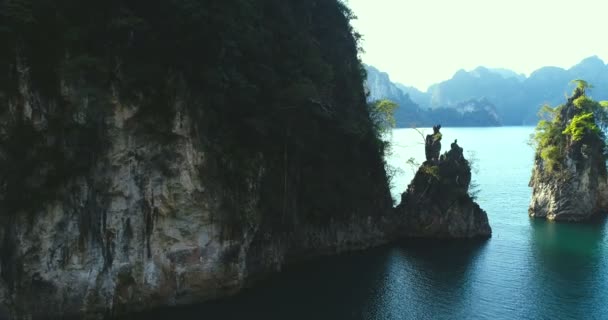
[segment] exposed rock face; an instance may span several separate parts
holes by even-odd
[[[279,270],[284,264],[309,257],[374,246],[396,238],[398,234],[394,227],[397,216],[390,214],[390,197],[381,198],[369,188],[368,200],[376,209],[337,215],[326,222],[316,224],[295,202],[298,198],[295,192],[288,197],[287,227],[269,218],[261,201],[271,165],[263,154],[249,160],[250,167],[246,168],[245,193],[241,194],[217,176],[226,170],[218,166],[212,154],[192,133],[193,120],[177,99],[168,106],[176,110],[170,136],[146,133],[141,121],[135,121],[139,106],[111,105],[112,112],[104,121],[104,149],[94,156],[90,171],[70,177],[55,187],[58,198],[42,199],[41,207],[19,202],[15,207],[5,203],[0,216],[1,263],[0,304],[17,318],[56,316],[82,316],[99,317],[160,306],[194,303],[235,293],[258,275]],[[1,119],[7,123],[19,120],[35,131],[46,132],[51,115],[46,109],[52,102],[40,102],[24,76],[22,103],[14,105]],[[47,170],[58,165],[48,158],[31,170]],[[231,205],[238,208],[238,221],[234,216],[227,201],[235,201]],[[84,108],[69,117],[86,119]],[[289,188],[304,187],[297,184],[289,177]],[[46,180],[44,174],[33,176]],[[30,152],[42,152],[32,147]]]
[[[402,194],[401,204],[395,209],[406,217],[404,229],[409,236],[420,237],[445,238],[463,238],[486,237],[491,236],[491,229],[489,225],[487,215],[471,197],[468,192],[471,180],[471,167],[463,155],[463,149],[454,142],[451,146],[451,150],[442,155],[439,161],[426,161],[419,169],[406,192]]]
[[[577,141],[568,136],[564,135],[564,139],[560,161],[549,168],[550,164],[543,160],[538,149],[531,179],[529,184],[533,191],[529,209],[529,213],[531,217],[562,221],[586,221],[594,215],[608,210],[608,190],[606,168],[606,159],[604,155],[605,145],[603,140],[599,135],[587,133],[581,140]],[[583,91],[577,89],[574,94],[560,112],[561,122],[557,124],[562,131],[579,111],[574,104],[575,100],[584,95]]]
[[[287,263],[315,256],[371,247],[405,236],[456,237],[488,236],[490,232],[485,214],[466,194],[471,172],[460,148],[450,151],[438,165],[442,179],[438,181],[421,170],[408,190],[405,201],[398,210],[391,210],[390,203],[367,184],[359,199],[352,197],[352,201],[370,202],[370,208],[334,217],[320,224],[305,215],[295,203],[298,199],[294,194],[287,199],[290,210],[284,218],[290,224],[274,227],[264,211],[263,195],[270,165],[263,155],[249,160],[252,168],[246,181],[247,192],[236,196],[234,189],[215,177],[227,169],[218,168],[212,153],[192,134],[193,120],[177,98],[170,106],[177,111],[171,121],[171,137],[147,134],[142,121],[136,121],[139,106],[112,105],[111,113],[104,121],[104,147],[93,157],[90,170],[69,177],[54,190],[58,197],[39,200],[41,205],[31,207],[26,203],[3,207],[0,217],[1,260],[0,301],[2,307],[16,318],[59,316],[84,316],[96,318],[155,307],[193,303],[233,294],[261,275],[279,270]],[[24,74],[22,103],[14,105],[2,118],[5,124],[19,120],[35,130],[45,131],[49,124],[45,119],[52,117],[45,108],[53,102],[39,103]],[[234,215],[226,201],[235,201],[242,220],[226,220]],[[32,168],[38,170],[59,165],[48,160]],[[75,119],[86,119],[86,108],[69,115]],[[368,181],[383,181],[380,175]],[[290,187],[307,187],[297,185],[290,179]]]
[[[439,131],[441,127],[440,125],[434,125],[433,128],[433,134],[426,135],[425,142],[425,153],[426,161],[435,161],[439,160],[439,156],[441,149],[441,143],[442,135]]]
[[[0,83],[0,315],[6,312],[19,319],[74,316],[96,318],[112,316],[154,307],[193,303],[233,294],[261,275],[278,270],[286,264],[310,257],[370,247],[404,236],[405,216],[393,210],[382,157],[383,145],[377,136],[366,108],[361,66],[357,58],[357,45],[349,24],[349,10],[339,1],[173,1],[154,7],[145,2],[99,2],[94,7],[76,0],[53,3],[31,1],[24,7],[0,4],[0,38],[14,31],[15,36],[6,38],[7,49],[0,52]]]
[[[392,82],[388,74],[379,70],[373,66],[365,65],[366,73],[367,73],[366,86],[369,91],[369,99],[373,101],[383,99],[388,99],[400,104],[413,104],[409,96],[405,93]]]
[[[23,7],[0,2],[0,38],[4,45],[0,59],[0,307],[17,319],[75,316],[97,318],[150,308],[199,302],[235,293],[260,275],[278,270],[285,264],[310,257],[363,248],[383,243],[398,236],[381,150],[367,110],[357,46],[348,22],[349,11],[339,1],[221,1],[174,1],[152,6],[144,2],[98,2],[94,7],[74,0],[57,3],[29,1]]]
[[[94,155],[90,171],[70,177],[54,190],[60,197],[41,200],[41,205],[30,208],[28,204],[4,207],[0,220],[1,257],[0,304],[16,318],[56,316],[85,316],[93,318],[116,315],[154,307],[193,303],[233,294],[261,275],[279,270],[287,263],[311,257],[374,246],[405,236],[452,237],[458,238],[490,234],[485,213],[465,195],[470,175],[461,151],[451,151],[439,165],[441,176],[459,182],[439,183],[421,172],[409,188],[405,208],[392,211],[389,199],[373,191],[373,186],[364,185],[369,194],[362,193],[352,202],[365,201],[376,210],[362,207],[360,211],[340,214],[319,225],[296,202],[299,198],[294,194],[288,197],[287,226],[274,227],[264,211],[263,195],[270,165],[263,155],[249,160],[251,167],[244,183],[248,188],[244,194],[234,194],[235,189],[215,177],[225,169],[218,168],[213,155],[192,133],[193,120],[176,99],[170,106],[178,111],[172,120],[171,138],[149,134],[136,119],[139,106],[112,105],[112,114],[105,119],[104,146],[102,151]],[[51,116],[43,109],[49,104],[37,102],[24,77],[24,104],[17,105],[1,120],[20,119],[45,132],[48,122],[31,117],[25,108],[44,119]],[[238,207],[239,219],[234,218],[227,201]],[[69,116],[87,119],[82,110]],[[306,187],[294,183],[290,177],[289,188]],[[57,165],[45,162],[36,170]],[[383,181],[380,175],[368,181]]]

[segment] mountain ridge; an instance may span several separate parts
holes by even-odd
[[[451,78],[431,85],[424,92],[412,86],[399,83],[396,86],[409,96],[414,103],[421,107],[427,107],[432,109],[443,108],[455,108],[458,104],[473,99],[486,99],[495,106],[501,122],[506,125],[531,125],[536,123],[538,110],[545,104],[556,105],[563,99],[564,94],[572,90],[571,80],[584,79],[597,88],[608,88],[608,65],[597,54],[583,59],[577,64],[567,69],[554,66],[545,66],[535,70],[528,76],[506,68],[491,68],[483,66],[479,66],[469,71],[461,69],[455,72]],[[594,98],[601,100],[608,99],[608,91],[591,90],[590,95]]]
[[[425,94],[412,87],[405,87],[400,84],[392,82],[388,73],[381,71],[375,67],[366,65],[367,77],[366,85],[369,102],[382,99],[387,99],[394,102],[399,106],[395,111],[396,127],[429,126],[439,123],[450,126],[497,126],[501,125],[500,119],[497,115],[496,108],[488,99],[480,98],[472,98],[460,101],[452,108],[428,108],[429,101],[425,100]],[[410,90],[408,93],[402,90]]]

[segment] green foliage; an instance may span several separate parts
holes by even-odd
[[[541,118],[538,124],[533,139],[533,143],[537,148],[537,155],[544,161],[547,172],[551,172],[556,170],[560,170],[568,144],[574,142],[578,142],[598,138],[603,140],[605,136],[603,131],[608,124],[608,111],[607,104],[597,102],[585,95],[585,89],[593,87],[585,81],[580,79],[572,81],[577,84],[574,94],[575,99],[572,100],[572,106],[564,105],[553,108],[549,106],[545,105],[538,114]],[[570,119],[565,118],[567,115]]]
[[[235,199],[224,199],[226,203],[242,203],[238,196],[248,193],[259,172],[259,164],[251,159],[263,158],[267,166],[260,192],[267,220],[284,222],[287,212],[303,212],[327,220],[341,213],[361,211],[367,206],[379,206],[363,199],[382,199],[386,186],[382,155],[388,146],[380,137],[394,122],[392,105],[384,103],[367,110],[363,82],[364,71],[358,59],[360,36],[353,31],[350,21],[354,16],[344,3],[337,1],[261,0],[168,0],[151,5],[148,1],[0,0],[0,66],[4,67],[0,81],[0,106],[10,99],[18,101],[18,63],[29,69],[33,88],[38,89],[41,101],[56,101],[57,120],[38,134],[51,140],[59,136],[56,145],[66,145],[64,153],[74,149],[68,142],[77,138],[84,129],[72,121],[75,112],[85,108],[90,115],[83,121],[92,126],[85,131],[99,136],[88,141],[102,140],[100,133],[106,132],[103,109],[111,109],[114,103],[139,106],[132,122],[152,140],[173,135],[171,129],[176,104],[184,105],[183,112],[193,119],[192,134],[208,152],[208,161],[218,175],[212,177],[224,195],[230,193]],[[227,205],[227,221],[242,222],[241,209]],[[44,149],[41,142],[28,151],[42,157],[34,162],[45,170]],[[25,195],[35,189],[26,185],[12,190]],[[92,158],[81,163],[93,163],[96,151],[78,154]],[[71,157],[60,155],[48,166],[55,167],[63,160]],[[63,137],[66,125],[76,127],[69,136]],[[12,168],[8,163],[0,174],[0,180]],[[61,91],[66,88],[76,92],[66,98]],[[0,155],[5,151],[6,142],[0,139]],[[32,170],[33,179],[48,179],[39,174]],[[369,174],[359,175],[361,166],[367,168]],[[17,147],[9,156],[18,159]],[[14,185],[1,182],[7,189]]]
[[[382,99],[371,103],[368,107],[369,113],[374,127],[377,133],[381,135],[390,132],[395,126],[395,120],[394,113],[397,107],[397,104],[391,101],[386,99]]]
[[[433,141],[434,142],[440,141],[442,139],[442,135],[439,131],[438,133],[436,133],[432,135]]]
[[[594,101],[588,97],[584,95],[574,100],[573,103],[576,108],[584,112],[588,112],[593,110],[596,106],[595,105],[597,102]]]
[[[538,113],[539,118],[543,119],[541,120],[551,121],[558,117],[563,106],[559,106],[554,108],[547,104],[546,104],[541,107],[541,108]]]
[[[560,164],[559,159],[561,159],[562,155],[559,147],[554,145],[549,145],[542,149],[541,148],[540,157],[544,160],[545,168],[548,172],[552,172],[556,168],[558,168]]]
[[[440,178],[439,173],[439,166],[435,165],[423,165],[421,168],[422,172],[423,172],[427,175],[428,175],[437,180],[441,179]]]
[[[394,176],[397,171],[397,169],[388,164],[385,158],[391,151],[391,146],[390,142],[387,138],[396,124],[394,114],[395,110],[398,106],[397,104],[387,99],[383,99],[367,104],[367,109],[371,122],[373,133],[379,147],[379,152],[383,159],[384,167],[386,172],[389,185],[392,185]]]
[[[562,132],[564,134],[570,135],[574,141],[580,141],[585,135],[590,134],[600,134],[600,130],[596,124],[593,113],[576,114],[573,118]]]
[[[544,120],[540,120],[536,128],[535,133],[534,139],[538,148],[542,149],[547,146],[551,145],[560,144],[562,141],[562,131],[559,127],[559,121],[556,121],[560,118],[556,118],[552,121]]]
[[[555,116],[552,120],[540,120],[537,126],[534,137],[534,141],[539,155],[545,162],[545,167],[548,172],[552,172],[554,168],[558,168],[562,160],[564,155],[559,151],[561,146],[565,145],[565,137],[561,128],[561,119],[559,116]],[[547,107],[547,110],[556,110]]]
[[[420,166],[420,164],[419,162],[414,159],[416,158],[410,157],[406,162],[406,163],[410,168],[411,169],[413,174],[415,174]]]
[[[575,79],[570,82],[576,84],[576,88],[580,90],[584,93],[585,93],[585,90],[589,88],[589,89],[594,87],[587,82],[587,81],[580,79]]]

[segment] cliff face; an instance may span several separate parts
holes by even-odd
[[[112,316],[154,307],[194,303],[235,293],[256,278],[301,259],[377,245],[404,235],[405,215],[393,210],[382,155],[385,147],[368,114],[356,41],[349,23],[352,13],[339,1],[229,0],[163,2],[151,7],[146,1],[89,3],[74,0],[55,2],[25,0],[17,2],[0,2],[0,41],[8,48],[0,53],[0,256],[0,312],[19,318]]]
[[[608,197],[605,150],[603,135],[599,130],[591,130],[582,126],[574,126],[586,111],[586,106],[594,103],[585,96],[583,90],[577,89],[574,94],[565,105],[557,109],[557,113],[552,129],[545,129],[545,132],[556,131],[559,138],[553,140],[551,144],[541,145],[537,151],[530,184],[533,190],[529,211],[530,217],[545,218],[550,220],[571,221],[581,221],[589,219],[594,215],[608,210]],[[578,137],[566,131],[568,127],[580,129]],[[551,148],[557,151],[554,155],[550,152]],[[591,120],[598,116],[594,115]]]
[[[390,196],[381,154],[383,146],[374,133],[367,111],[356,42],[348,23],[350,12],[338,1],[223,1],[173,1],[151,7],[147,2],[105,2],[91,6],[73,0],[59,3],[24,1],[22,8],[0,3],[0,40],[9,48],[0,53],[0,255],[0,308],[17,318],[59,316],[109,316],[156,306],[197,302],[234,293],[256,277],[303,258],[376,245],[395,237]]]
[[[304,179],[305,166],[291,166],[289,170],[299,171],[288,178],[288,192],[264,186],[274,177],[272,162],[263,153],[249,159],[250,165],[241,178],[246,190],[234,188],[221,175],[231,173],[215,162],[213,153],[190,134],[193,119],[184,112],[172,119],[171,137],[145,134],[135,118],[139,107],[114,105],[112,115],[104,120],[105,150],[96,154],[89,170],[55,185],[50,189],[41,186],[39,191],[56,193],[55,199],[30,199],[37,202],[2,206],[0,236],[2,240],[0,301],[15,317],[85,315],[91,316],[112,315],[156,306],[191,303],[232,294],[242,288],[251,277],[278,270],[286,263],[311,256],[332,253],[375,245],[391,238],[383,224],[383,216],[390,204],[372,190],[368,197],[362,192],[356,196],[376,204],[374,209],[362,207],[358,212],[337,207],[335,216],[314,218],[308,208],[300,203],[297,179]],[[44,128],[49,125],[45,120],[38,121],[24,113],[30,106],[32,114],[48,115],[41,109],[46,102],[35,105],[35,95],[28,91],[21,106],[15,106],[22,114],[13,114],[24,122]],[[265,205],[273,205],[263,194],[272,190],[287,202],[288,209],[278,217],[271,216]],[[22,179],[50,179],[43,174],[57,165],[48,160],[31,169],[37,171]],[[333,196],[341,197],[350,192],[345,185],[335,185]],[[382,184],[382,176],[370,175],[368,182]],[[180,111],[179,100],[171,105]],[[324,169],[312,167],[313,172]]]
[[[453,142],[450,150],[440,157],[439,161],[427,161],[420,167],[406,192],[402,193],[402,201],[396,209],[405,219],[404,231],[408,236],[417,237],[446,238],[459,238],[490,237],[491,231],[486,212],[480,208],[469,195],[469,190],[471,179],[471,167],[463,155],[463,149]]]
[[[587,220],[596,214],[608,211],[608,192],[605,175],[592,159],[599,155],[590,155],[590,160],[574,160],[568,155],[564,176],[554,177],[548,177],[539,172],[542,165],[539,160],[535,160],[535,165],[530,184],[533,189],[533,193],[529,209],[529,216],[536,218],[545,218],[549,220],[568,221],[582,221]]]
[[[403,127],[422,126],[429,125],[430,122],[427,116],[427,111],[412,101],[409,95],[402,91],[396,84],[392,82],[388,74],[377,69],[372,66],[365,66],[367,75],[366,83],[366,87],[369,92],[369,100],[374,101],[383,99],[387,99],[396,103],[398,107],[395,111],[394,116],[397,127]]]
[[[396,84],[392,82],[388,74],[377,69],[375,67],[366,65],[365,67],[367,75],[366,86],[369,91],[369,99],[373,101],[383,99],[388,99],[399,103],[402,101],[409,105],[414,105],[414,102],[410,100],[409,95],[402,91]]]

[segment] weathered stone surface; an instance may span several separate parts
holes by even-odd
[[[263,155],[250,161],[258,171],[247,181],[248,191],[238,204],[243,216],[249,218],[231,229],[222,221],[221,190],[211,177],[216,169],[209,161],[208,152],[191,134],[192,121],[179,99],[170,106],[176,110],[170,139],[148,134],[134,118],[139,107],[121,105],[116,98],[110,114],[105,120],[105,148],[94,158],[89,174],[73,176],[56,191],[67,197],[49,198],[32,215],[21,212],[4,212],[0,217],[1,260],[0,301],[2,308],[16,318],[59,316],[99,318],[161,306],[188,304],[234,294],[260,276],[281,269],[285,264],[312,257],[371,247],[405,236],[452,237],[470,237],[489,234],[486,215],[465,195],[471,174],[461,150],[452,151],[439,163],[440,173],[446,177],[442,184],[435,182],[427,175],[419,173],[408,191],[404,208],[393,210],[378,198],[378,211],[360,212],[321,225],[302,220],[291,230],[280,232],[265,227],[260,210],[260,185],[266,165]],[[17,117],[40,128],[47,127],[45,104],[39,102],[23,76],[24,100],[0,120],[7,124]],[[27,105],[30,111],[20,112]],[[43,115],[35,119],[31,114]]]
[[[439,131],[442,125],[434,125],[433,128],[433,134],[426,135],[425,142],[425,153],[426,161],[435,161],[439,160],[439,156],[441,151],[441,143],[442,135]]]
[[[558,176],[552,177],[544,177],[540,171],[542,167],[541,161],[537,159],[535,163],[535,169],[530,184],[533,190],[529,211],[531,217],[563,221],[584,221],[595,215],[608,210],[608,192],[605,173],[601,173],[601,164],[595,163],[592,158],[600,156],[596,154],[585,160],[574,161],[568,158],[566,170]]]
[[[262,183],[270,164],[263,154],[248,160],[246,190],[237,196],[216,177],[221,171],[212,160],[208,149],[193,132],[193,119],[185,108],[186,87],[181,87],[183,92],[165,106],[174,111],[169,132],[162,135],[150,133],[142,119],[138,118],[140,105],[123,105],[118,97],[112,97],[108,115],[103,116],[103,147],[83,157],[90,160],[88,170],[70,172],[54,190],[46,190],[44,184],[33,181],[27,185],[57,196],[41,197],[36,204],[6,202],[10,191],[0,192],[3,205],[0,209],[0,314],[7,313],[17,319],[75,316],[93,318],[123,314],[160,306],[188,304],[234,294],[259,276],[279,270],[286,264],[308,258],[375,246],[400,237],[397,222],[402,218],[391,212],[388,187],[384,186],[386,198],[378,198],[372,193],[365,195],[376,209],[337,215],[324,224],[308,221],[304,212],[291,212],[289,227],[269,227],[260,204]],[[0,115],[0,135],[24,124],[35,132],[43,133],[50,139],[64,138],[48,130],[55,102],[42,100],[30,84],[26,67],[20,77],[20,100],[10,105],[10,109]],[[61,123],[67,127],[75,122],[86,124],[96,118],[87,116],[87,106],[73,96],[79,88],[64,86],[64,99],[74,99],[77,106]],[[40,163],[25,163],[34,170],[49,171],[59,165],[42,153]],[[237,207],[240,221],[227,221],[226,199],[234,200],[231,208]],[[45,152],[45,147],[23,146],[29,152]],[[22,143],[22,137],[4,138],[7,142]],[[31,176],[44,180],[48,177],[43,171]],[[66,153],[79,150],[66,145]],[[377,176],[377,182],[386,178]]]
[[[188,304],[234,294],[260,276],[279,270],[286,264],[312,257],[371,247],[408,235],[461,237],[477,225],[466,218],[470,225],[451,218],[441,221],[442,227],[453,231],[429,233],[413,216],[424,213],[421,207],[412,206],[410,211],[393,210],[383,165],[378,150],[363,145],[357,134],[345,134],[343,139],[327,134],[335,146],[339,143],[353,153],[354,167],[335,155],[313,164],[285,159],[281,166],[280,195],[266,194],[278,188],[264,188],[264,183],[275,183],[277,163],[262,151],[248,158],[223,157],[219,160],[213,149],[221,140],[209,142],[209,137],[201,137],[192,109],[187,106],[196,102],[188,86],[177,75],[169,88],[176,94],[162,104],[163,117],[144,110],[145,106],[121,100],[119,92],[102,87],[103,106],[92,106],[83,84],[62,81],[59,101],[41,95],[32,84],[26,66],[18,65],[18,91],[14,97],[0,96],[0,161],[14,165],[10,170],[3,168],[0,186],[0,312],[17,319],[57,317],[102,318],[155,307]],[[326,197],[318,204],[325,205],[333,194],[352,203],[313,208],[299,197],[306,187],[307,194]],[[318,174],[324,169],[322,179],[335,183],[307,185],[301,182],[306,174]],[[436,201],[446,190],[442,187],[421,195],[425,204]],[[272,215],[261,200],[279,198],[283,206]],[[450,208],[450,214],[466,216],[477,211],[471,205]],[[238,176],[238,188],[225,181]],[[445,223],[460,223],[448,228]]]
[[[592,135],[588,135],[580,141],[573,141],[569,136],[563,150],[564,156],[557,169],[546,170],[546,164],[537,151],[531,179],[529,185],[533,190],[529,210],[529,216],[536,218],[545,218],[549,220],[566,221],[584,221],[599,213],[608,211],[608,189],[606,169],[606,159],[603,153],[605,146],[604,141]],[[582,90],[576,90],[573,96],[569,98],[567,103],[561,111],[562,126],[565,127],[577,112],[573,101],[583,95]]]
[[[491,229],[489,225],[487,215],[471,197],[468,192],[471,180],[471,169],[469,163],[463,156],[463,150],[455,142],[451,145],[451,150],[442,155],[439,161],[427,161],[420,167],[413,180],[408,187],[407,191],[402,194],[402,200],[396,210],[406,217],[403,229],[408,236],[419,237],[444,238],[463,238],[486,237],[491,236]]]

